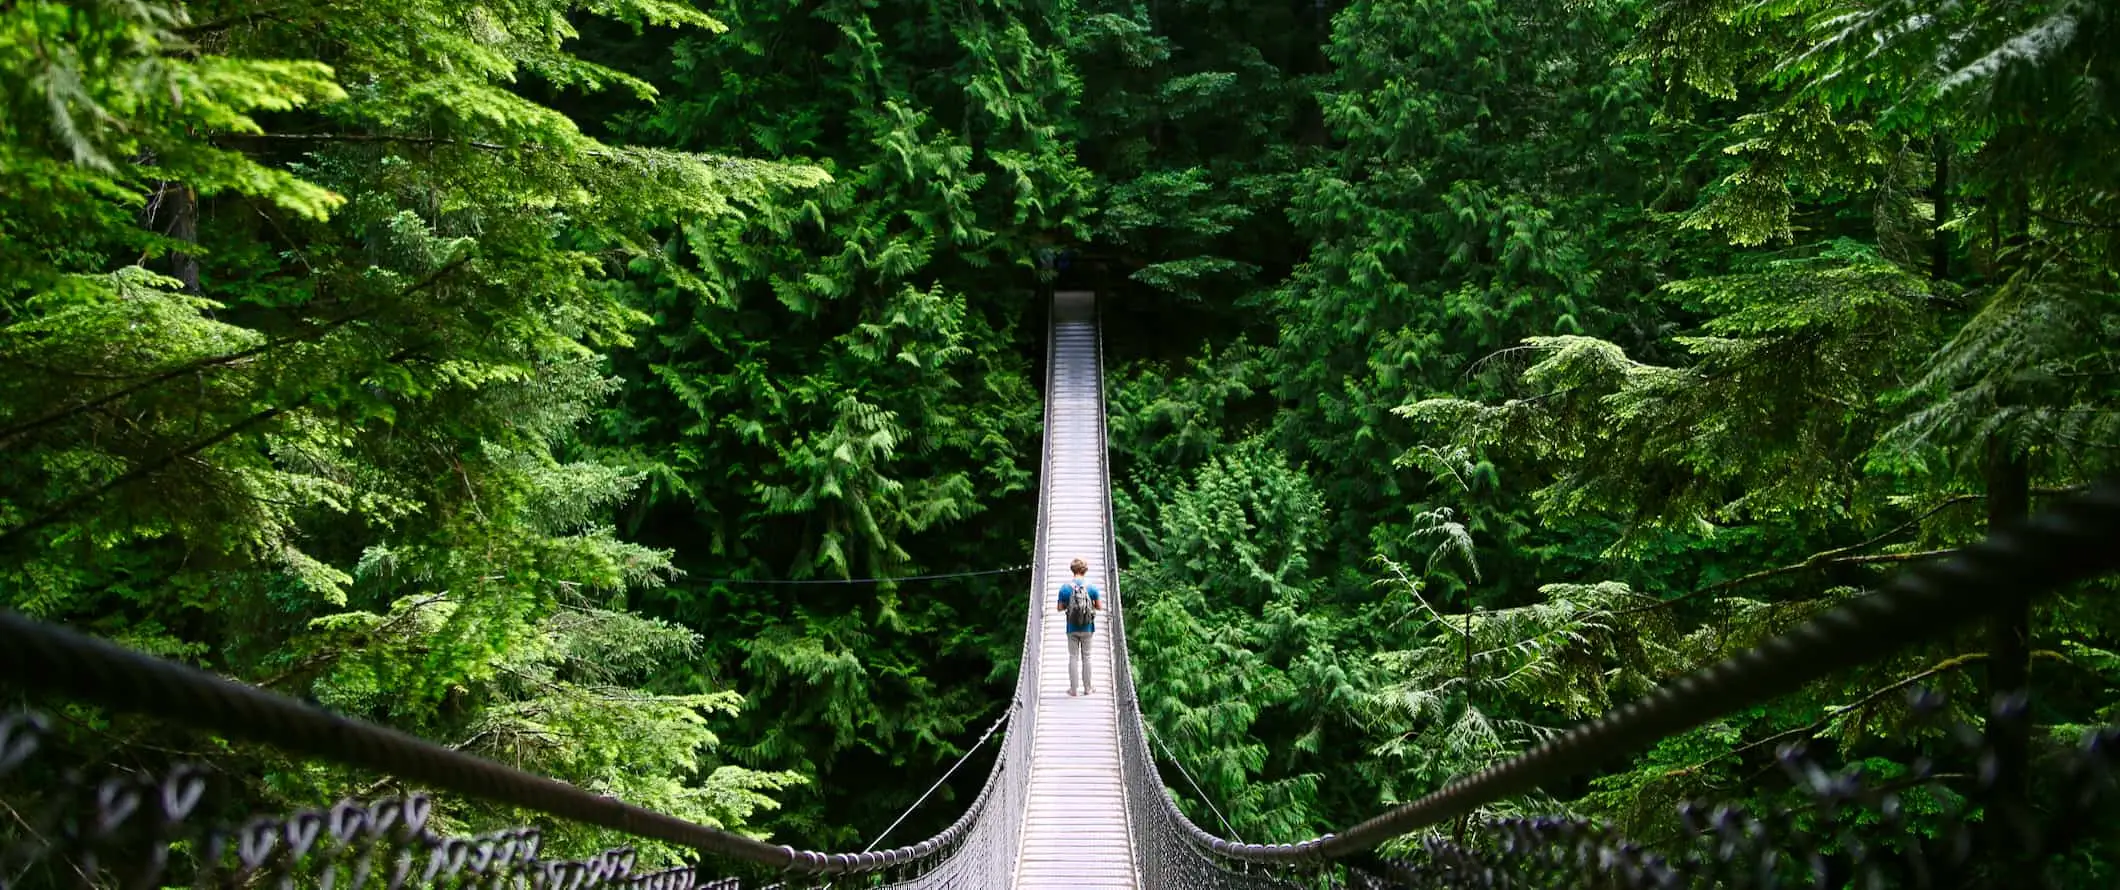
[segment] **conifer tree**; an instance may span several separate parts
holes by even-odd
[[[417,0],[379,4],[30,1],[0,13],[0,389],[0,588],[7,606],[270,687],[695,818],[741,827],[791,775],[718,769],[704,715],[738,706],[727,690],[665,696],[644,663],[697,644],[686,632],[625,614],[625,595],[669,578],[669,553],[621,541],[605,519],[639,475],[570,454],[578,426],[613,387],[598,351],[624,345],[641,318],[611,287],[628,269],[666,265],[655,233],[678,224],[703,225],[772,194],[827,181],[818,170],[602,142],[516,90],[521,78],[572,90],[653,93],[645,83],[569,54],[572,13],[713,32],[721,25],[691,7],[650,0],[470,7]],[[348,779],[241,751],[239,762],[270,767],[254,791],[307,804],[346,791]],[[612,686],[631,686],[631,706],[611,707]]]

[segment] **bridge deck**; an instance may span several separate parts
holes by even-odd
[[[1107,518],[1101,388],[1093,298],[1089,293],[1060,293],[1054,301],[1053,367],[1049,369],[1051,476],[1040,483],[1047,487],[1047,549],[1038,555],[1050,583],[1036,595],[1044,598],[1036,729],[1016,887],[1078,890],[1137,887],[1121,767],[1116,706],[1111,684],[1113,651],[1102,620],[1093,639],[1091,669],[1094,694],[1069,697],[1064,616],[1055,609],[1056,584],[1070,576],[1069,563],[1078,556],[1090,562],[1090,578],[1103,578]]]

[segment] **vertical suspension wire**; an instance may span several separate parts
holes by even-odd
[[[1224,813],[1219,809],[1177,757],[1155,731],[1153,726],[1144,721],[1143,726],[1151,742],[1164,753],[1165,757],[1177,769],[1201,800],[1217,818],[1224,830],[1228,832],[1231,838],[1242,844],[1243,840]]]

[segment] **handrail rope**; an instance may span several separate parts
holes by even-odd
[[[1910,568],[1871,595],[1844,605],[1749,651],[1702,670],[1497,765],[1449,782],[1443,789],[1350,828],[1296,844],[1255,845],[1218,838],[1194,825],[1167,795],[1159,795],[1165,812],[1204,853],[1264,864],[1317,864],[1362,854],[1388,840],[1456,818],[1476,808],[1585,771],[1603,759],[1622,755],[1718,716],[1794,690],[1832,671],[1860,664],[1948,630],[1982,613],[1996,587],[2034,595],[2120,567],[2120,551],[2108,546],[2120,533],[2120,478],[2086,487],[2082,496],[2058,504],[1946,559]],[[1123,591],[1118,591],[1114,524],[1107,542],[1108,582],[1116,608],[1113,631],[1123,654],[1126,642]],[[1143,732],[1151,732],[1129,682],[1134,716]],[[1111,508],[1107,467],[1107,512]]]
[[[1115,655],[1113,684],[1115,695],[1124,695],[1117,703],[1123,763],[1129,719],[1137,734],[1147,725],[1140,712],[1125,628],[1126,596],[1119,583],[1120,570],[1115,505],[1112,493],[1109,442],[1109,400],[1105,385],[1105,353],[1104,300],[1093,298],[1095,341],[1095,370],[1097,382],[1097,418],[1099,442],[1099,470],[1105,516],[1104,558],[1108,596],[1112,600],[1110,627]],[[1142,878],[1141,833],[1147,826],[1135,824],[1131,805],[1127,810],[1129,841],[1136,846],[1133,856],[1136,881]],[[1154,795],[1167,819],[1174,815],[1184,824],[1190,825],[1167,792]],[[1161,777],[1150,762],[1145,764],[1124,764],[1122,769],[1138,770],[1161,788]],[[1135,789],[1129,787],[1126,792],[1130,797]]]
[[[914,846],[856,854],[831,854],[772,845],[724,830],[698,824],[436,744],[384,726],[333,713],[294,699],[0,608],[0,676],[35,678],[38,686],[113,710],[156,717],[210,732],[274,747],[281,751],[392,775],[420,784],[791,873],[840,874],[875,870],[949,847],[964,831],[989,794],[985,788],[967,813],[942,834]]]
[[[1312,864],[1361,855],[1386,841],[1469,814],[1473,810],[1579,774],[1608,759],[1623,756],[1712,719],[1800,689],[1806,683],[1940,635],[1989,612],[1999,590],[2034,598],[2075,582],[2120,570],[2120,549],[2111,545],[2120,535],[2120,477],[2099,482],[1942,559],[1902,570],[1875,592],[1846,603],[1748,651],[1692,673],[1641,698],[1573,728],[1503,762],[1449,782],[1442,789],[1336,833],[1293,844],[1250,845],[1202,835],[1195,842],[1217,855],[1262,864]]]
[[[1203,802],[1216,816],[1230,836],[1242,844],[1242,838],[1235,830],[1229,821],[1185,768],[1183,764],[1163,741],[1148,721],[1144,718],[1142,725],[1149,738],[1164,754],[1193,788]]]
[[[709,583],[763,585],[809,585],[877,583],[930,580],[1005,574],[1026,571],[1032,568],[1030,563],[1000,569],[906,576],[841,579],[751,579],[729,578],[687,578],[692,582]]]
[[[307,755],[373,770],[589,824],[674,843],[776,868],[793,865],[792,851],[638,807],[441,746],[392,729],[332,713],[285,696],[235,682],[186,665],[166,661],[7,610],[0,610],[0,674],[36,678],[41,685],[115,710],[142,713]]]
[[[983,747],[990,737],[1015,713],[1016,705],[1013,701],[1004,712],[960,758],[925,792],[867,846],[860,852],[867,853],[874,849],[885,837],[908,817],[953,775],[971,755]]]
[[[1224,857],[1267,864],[1317,863],[1361,854],[1392,838],[1457,818],[1477,808],[1573,775],[1719,716],[1792,691],[1813,680],[1941,634],[1985,613],[1999,588],[2031,597],[2120,567],[2120,549],[2109,545],[2120,533],[2120,480],[2107,480],[1943,559],[1904,570],[1871,594],[1843,605],[1757,647],[1701,670],[1498,764],[1454,780],[1438,791],[1347,829],[1295,844],[1234,844],[1199,831],[1166,795],[1159,795],[1166,812],[1189,828],[1195,844]],[[0,609],[0,668],[113,709],[152,715],[301,754],[373,770],[502,803],[795,873],[836,874],[870,870],[949,848],[984,811],[993,778],[959,822],[917,848],[835,855],[775,846],[645,809],[305,704]],[[1108,579],[1118,608],[1115,527],[1105,541]],[[1154,736],[1141,715],[1128,664],[1126,686],[1139,731]],[[1019,695],[1001,721],[1020,716],[1028,659],[1018,678]],[[1107,524],[1112,514],[1108,459],[1103,463]],[[1124,619],[1115,613],[1113,625],[1124,647]],[[1034,589],[1032,635],[1040,592]],[[1101,323],[1097,363],[1102,371]]]
[[[1125,625],[1126,607],[1125,592],[1121,590],[1115,506],[1111,496],[1111,476],[1108,450],[1101,453],[1100,468],[1104,487],[1107,535],[1105,542],[1107,584],[1113,604],[1111,628],[1119,662],[1115,664],[1115,690],[1124,696],[1120,709],[1120,732],[1127,733],[1130,725],[1137,739],[1149,737],[1153,732],[1140,708]],[[1230,844],[1201,829],[1188,818],[1169,793],[1153,793],[1153,808],[1190,843],[1207,853]],[[1097,303],[1097,363],[1100,437],[1108,439],[1109,395],[1104,391],[1103,304],[1100,299]],[[1142,756],[1148,760],[1137,767],[1160,790],[1164,785],[1145,744]],[[1200,792],[1203,800],[1214,810],[1213,802]],[[1131,825],[1133,832],[1140,832],[1145,826]],[[1136,868],[1140,868],[1140,853],[1136,851]],[[1217,818],[1224,818],[1216,808]]]

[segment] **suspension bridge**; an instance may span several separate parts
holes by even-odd
[[[1979,811],[1979,787],[1931,844],[1888,850],[1851,844],[1815,819],[1716,808],[1687,816],[1692,836],[1650,849],[1598,824],[1562,817],[1465,823],[1479,808],[1589,773],[1698,724],[1800,689],[1808,682],[1940,637],[1983,615],[1999,599],[2036,596],[2120,568],[2120,484],[2103,482],[1946,559],[1906,571],[1884,586],[1758,647],[1367,821],[1296,844],[1247,844],[1219,837],[1190,821],[1165,785],[1136,696],[1110,508],[1099,311],[1094,294],[1062,291],[1052,301],[1039,513],[1020,671],[992,770],[965,812],[937,836],[907,846],[849,854],[795,850],[680,820],[11,613],[0,612],[0,681],[122,712],[166,719],[303,757],[376,771],[437,794],[463,795],[689,848],[696,860],[649,870],[626,848],[583,859],[544,858],[536,829],[513,827],[453,838],[432,830],[427,795],[361,800],[221,824],[197,809],[209,777],[184,767],[163,775],[53,773],[34,766],[57,737],[36,711],[0,716],[0,791],[15,824],[0,828],[0,890],[21,886],[247,886],[275,878],[285,887],[526,886],[534,888],[857,887],[957,888],[1606,887],[1617,888],[1851,886],[1858,870],[1870,886],[2016,886],[2023,865],[2063,854],[2115,811],[2120,729],[2101,729],[2046,767],[2071,794],[2029,812]],[[1092,693],[1069,696],[1063,621],[1052,597],[1076,557],[1086,559],[1107,603],[1091,650]],[[1867,806],[1890,828],[1904,791],[1818,770],[1792,755],[1788,774],[1821,814]],[[2023,701],[1998,701],[1989,722],[2027,720]],[[1981,761],[1979,733],[1958,732],[1966,756]]]

